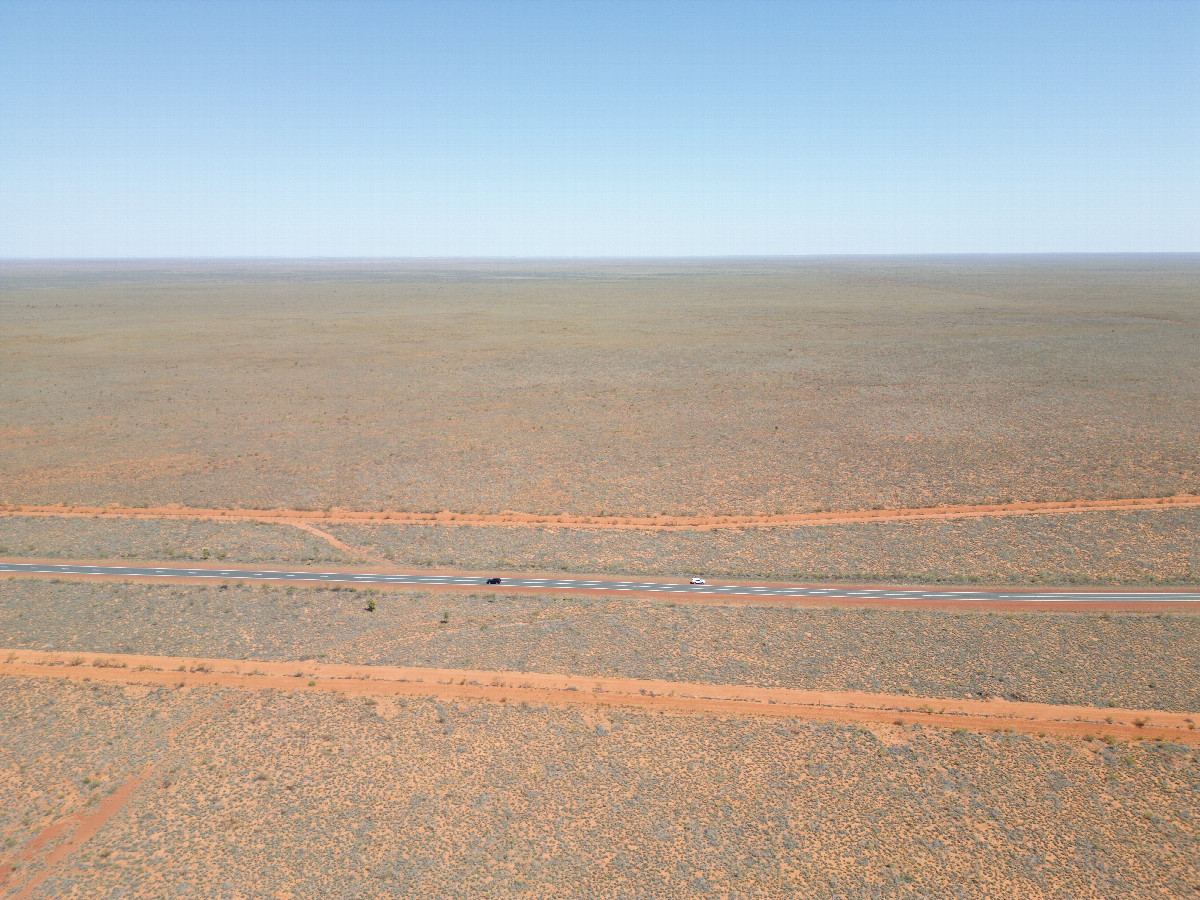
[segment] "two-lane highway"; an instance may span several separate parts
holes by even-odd
[[[738,584],[731,583],[698,585],[683,583],[628,580],[594,580],[506,577],[499,587],[570,591],[612,591],[777,598],[839,599],[868,601],[875,600],[892,601],[896,600],[1030,602],[1121,603],[1140,602],[1200,602],[1200,592],[1135,592],[1111,591],[1049,592],[1010,592],[925,589],[823,587]],[[116,577],[207,579],[371,585],[402,585],[498,589],[487,584],[485,576],[292,571],[229,568],[219,569],[195,568],[105,566],[73,564],[0,563],[0,573]]]

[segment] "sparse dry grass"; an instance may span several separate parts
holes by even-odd
[[[1185,510],[875,524],[690,532],[565,530],[549,528],[328,525],[339,538],[404,568],[453,567],[478,571],[557,571],[679,577],[693,574],[806,582],[826,579],[877,583],[1092,584],[1195,583],[1200,580],[1200,510]]]
[[[1199,257],[466,266],[453,271],[418,264],[0,265],[0,502],[436,510],[632,515],[773,513],[977,502],[1151,496],[1200,491],[1200,379],[1196,379]],[[1173,745],[1057,741],[891,725],[872,730],[778,721],[383,699],[372,705],[320,693],[299,673],[295,691],[254,694],[0,679],[0,837],[0,894],[42,871],[37,835],[105,808],[136,772],[145,775],[91,840],[54,867],[32,897],[161,896],[514,896],[677,897],[1184,896],[1200,883],[1195,821],[1200,760]],[[335,589],[54,582],[0,581],[0,643],[39,649],[239,657],[516,669],[1196,710],[1200,705],[1200,618],[690,607],[608,598],[359,592]],[[898,580],[1188,581],[1197,578],[1197,512],[1174,511],[692,534],[331,526],[330,534],[402,565]],[[0,519],[3,555],[350,565],[357,559],[314,535],[278,524]]]
[[[1193,584],[1200,580],[1200,509],[1162,511],[1100,512],[1053,516],[690,532],[668,531],[594,531],[531,527],[324,525],[324,529],[361,552],[350,554],[290,525],[258,523],[0,516],[0,554],[38,558],[166,561],[302,567],[394,564],[398,569],[455,568],[478,571],[553,571],[679,577],[691,574],[798,581],[834,580],[907,583],[1062,584]]]
[[[430,509],[630,514],[767,512],[991,501],[1148,496],[1200,490],[1200,380],[1195,378],[1197,257],[1031,260],[562,265],[434,270],[416,264],[41,268],[7,262],[0,274],[0,497],[1,501]]]
[[[189,561],[216,565],[289,563],[301,566],[338,564],[345,565],[361,561],[311,534],[285,524],[160,520],[111,520],[107,519],[0,516],[0,555],[73,559]]]
[[[14,580],[0,583],[0,646],[101,653],[140,653],[184,657],[250,658],[527,671],[833,690],[857,690],[964,698],[995,696],[1052,703],[1200,711],[1200,616],[1189,614],[993,614],[970,612],[686,606],[616,597],[359,591],[295,588],[140,585]],[[377,611],[364,610],[366,598],[377,599]],[[39,609],[54,609],[53,617],[35,614]]]
[[[1193,816],[1199,769],[1196,753],[1173,745],[1081,743],[884,726],[877,730],[796,722],[648,715],[641,713],[398,700],[374,705],[310,692],[150,691],[0,679],[0,708],[6,710],[5,773],[0,789],[0,828],[15,839],[8,852],[20,859],[35,832],[76,812],[150,762],[147,778],[93,839],[53,869],[34,897],[211,896],[213,884],[236,883],[246,896],[482,896],[499,897],[587,895],[595,897],[868,897],[925,894],[1080,896],[1185,896],[1196,880],[1198,862]],[[39,872],[41,855],[34,852],[18,878]]]

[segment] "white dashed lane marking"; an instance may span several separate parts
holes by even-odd
[[[1029,593],[943,590],[935,591],[907,588],[888,589],[787,587],[764,585],[691,585],[678,583],[526,578],[504,579],[503,586],[578,591],[611,590],[720,596],[725,595],[786,598],[849,599],[911,599],[977,602],[1200,602],[1200,592],[1051,592]],[[170,578],[174,577],[242,579],[284,581],[469,587],[484,585],[484,577],[456,576],[254,570],[211,570],[190,568],[60,565],[25,563],[0,563],[0,572],[15,574],[94,575]]]

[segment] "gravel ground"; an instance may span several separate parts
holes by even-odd
[[[236,585],[179,586],[10,579],[0,583],[0,646],[184,656],[279,659],[319,658],[329,662],[518,670],[836,690],[860,690],[951,697],[1001,697],[1061,704],[1200,710],[1200,615],[1026,613],[1022,614],[868,609],[796,609],[692,606],[621,598],[538,595],[428,593]],[[374,614],[364,609],[367,596],[378,601]]]
[[[1108,745],[885,726],[876,731],[814,723],[421,701],[367,702],[326,695],[208,690],[138,692],[120,687],[0,678],[4,728],[0,748],[0,826],[14,885],[43,870],[44,853],[31,852],[30,838],[63,815],[89,811],[88,796],[108,793],[149,760],[149,775],[89,842],[51,868],[33,898],[198,897],[695,897],[1185,897],[1200,888],[1200,844],[1196,840],[1200,755],[1171,744]]]
[[[286,563],[299,565],[350,564],[356,560],[318,537],[289,525],[247,522],[234,523],[161,519],[130,519],[68,518],[25,516],[0,516],[0,554],[23,557],[101,560],[219,561],[229,565]]]

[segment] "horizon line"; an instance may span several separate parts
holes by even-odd
[[[758,254],[671,254],[489,255],[485,254],[431,255],[168,255],[58,256],[0,256],[0,263],[166,262],[417,262],[442,261],[500,262],[583,261],[720,261],[724,260],[741,261],[842,259],[951,258],[986,257],[1057,257],[1142,256],[1200,256],[1200,249],[1194,250],[1061,250],[1039,251],[951,251]]]

